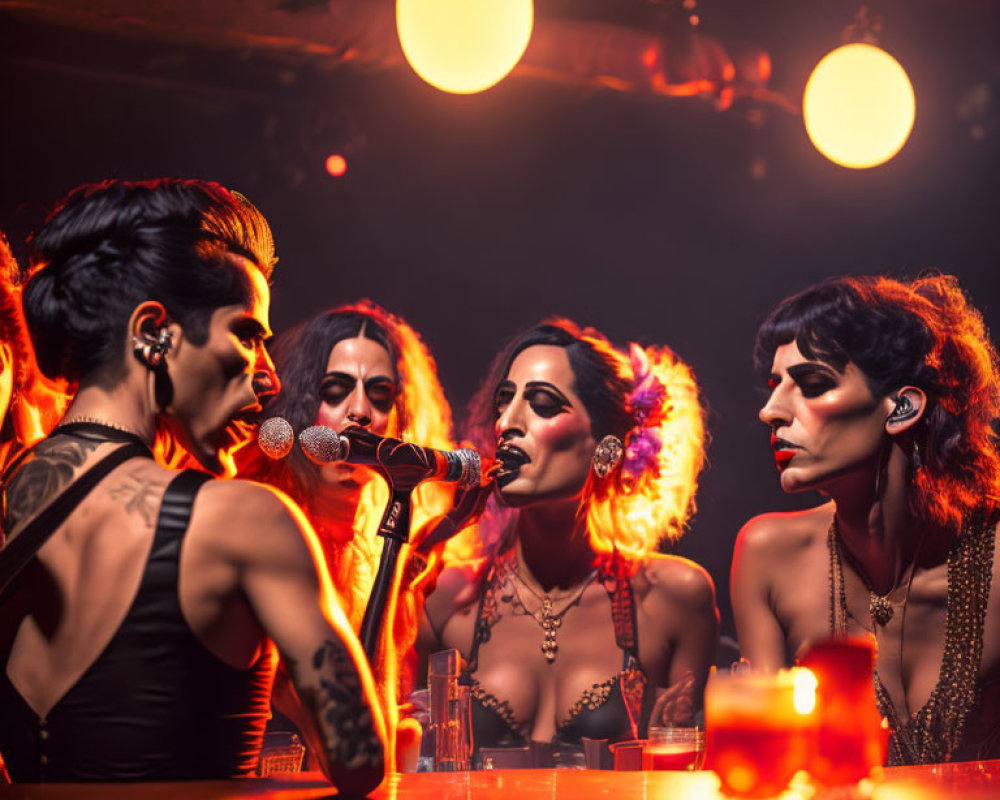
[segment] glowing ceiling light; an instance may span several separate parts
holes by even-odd
[[[461,94],[479,92],[497,83],[509,73],[521,58],[530,39],[533,23],[533,0],[397,0],[396,13],[398,34],[405,57],[417,74],[428,83],[444,91]]]
[[[915,115],[914,89],[901,65],[886,52],[870,44],[855,43],[840,47],[823,58],[814,69],[806,85],[803,100],[803,116],[807,132],[815,147],[825,156],[836,163],[849,168],[868,168],[887,162],[903,147],[911,132]]]
[[[341,177],[347,172],[347,161],[341,154],[332,154],[326,159],[325,164],[326,169],[329,174],[334,177]]]

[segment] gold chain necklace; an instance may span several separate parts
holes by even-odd
[[[966,721],[979,697],[978,673],[983,647],[983,632],[991,583],[996,519],[987,517],[977,523],[967,520],[950,551],[947,562],[947,596],[945,641],[938,681],[924,706],[914,714],[900,721],[876,668],[872,674],[878,709],[889,722],[891,733],[888,766],[947,762],[962,743]],[[832,525],[829,533],[831,592],[831,632],[836,636],[846,636],[847,609],[839,544]]]
[[[592,570],[577,588],[566,595],[554,598],[547,593],[540,593],[526,581],[515,565],[506,568],[508,574],[516,580],[512,583],[513,598],[523,611],[534,619],[544,632],[544,638],[540,648],[548,664],[554,663],[558,649],[557,636],[563,617],[569,609],[579,603],[584,592],[597,576],[597,570]],[[521,584],[540,601],[540,608],[536,611],[531,611],[524,602],[516,585]],[[555,602],[570,598],[561,610],[555,612]]]
[[[861,579],[869,594],[869,615],[872,621],[873,633],[875,627],[885,627],[892,618],[895,610],[888,598],[897,587],[893,587],[883,595],[877,594],[869,585],[862,571],[856,567],[855,571]],[[846,596],[844,596],[842,562],[836,516],[834,516],[828,531],[828,547],[831,554],[837,549],[836,566],[831,555],[831,587],[835,578],[838,578],[841,593],[846,609]],[[905,583],[906,588],[903,603],[904,613],[915,573],[917,560],[922,546],[923,538],[922,534],[913,561],[908,568]],[[831,627],[834,621],[831,616]],[[844,623],[846,627],[846,618]]]

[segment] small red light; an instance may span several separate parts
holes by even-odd
[[[657,58],[658,56],[656,48],[651,46],[644,51],[642,55],[642,61],[645,66],[650,69],[656,64]]]
[[[327,172],[334,177],[341,177],[347,172],[347,163],[345,158],[338,154],[334,154],[327,157],[325,164]]]
[[[758,79],[761,84],[765,83],[770,79],[772,71],[772,65],[770,57],[767,53],[763,52],[759,54],[757,67],[758,75]]]

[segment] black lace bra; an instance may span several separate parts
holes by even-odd
[[[560,723],[553,744],[565,747],[581,747],[583,738],[619,741],[644,735],[652,700],[651,688],[639,661],[635,602],[628,570],[622,558],[615,554],[599,567],[598,577],[609,595],[617,645],[623,652],[622,671],[585,690]],[[489,640],[492,629],[500,619],[497,601],[505,572],[513,563],[514,553],[511,549],[486,568],[465,678],[471,686],[471,717],[476,753],[482,747],[518,747],[529,745],[528,721],[518,720],[508,702],[483,689],[475,679],[480,646]]]

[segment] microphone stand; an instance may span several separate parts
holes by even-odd
[[[387,602],[394,583],[398,558],[401,546],[409,541],[412,507],[412,492],[421,481],[425,479],[435,466],[429,451],[411,444],[382,438],[362,428],[350,427],[341,434],[350,441],[350,451],[359,463],[365,463],[381,475],[390,488],[390,499],[382,518],[378,532],[384,539],[379,566],[366,608],[360,632],[361,643],[370,664],[374,663]]]
[[[366,608],[360,631],[360,640],[369,663],[373,665],[387,602],[395,577],[399,552],[403,544],[409,542],[412,506],[411,494],[413,486],[403,489],[395,488],[390,481],[391,496],[377,534],[384,537],[379,566]]]

